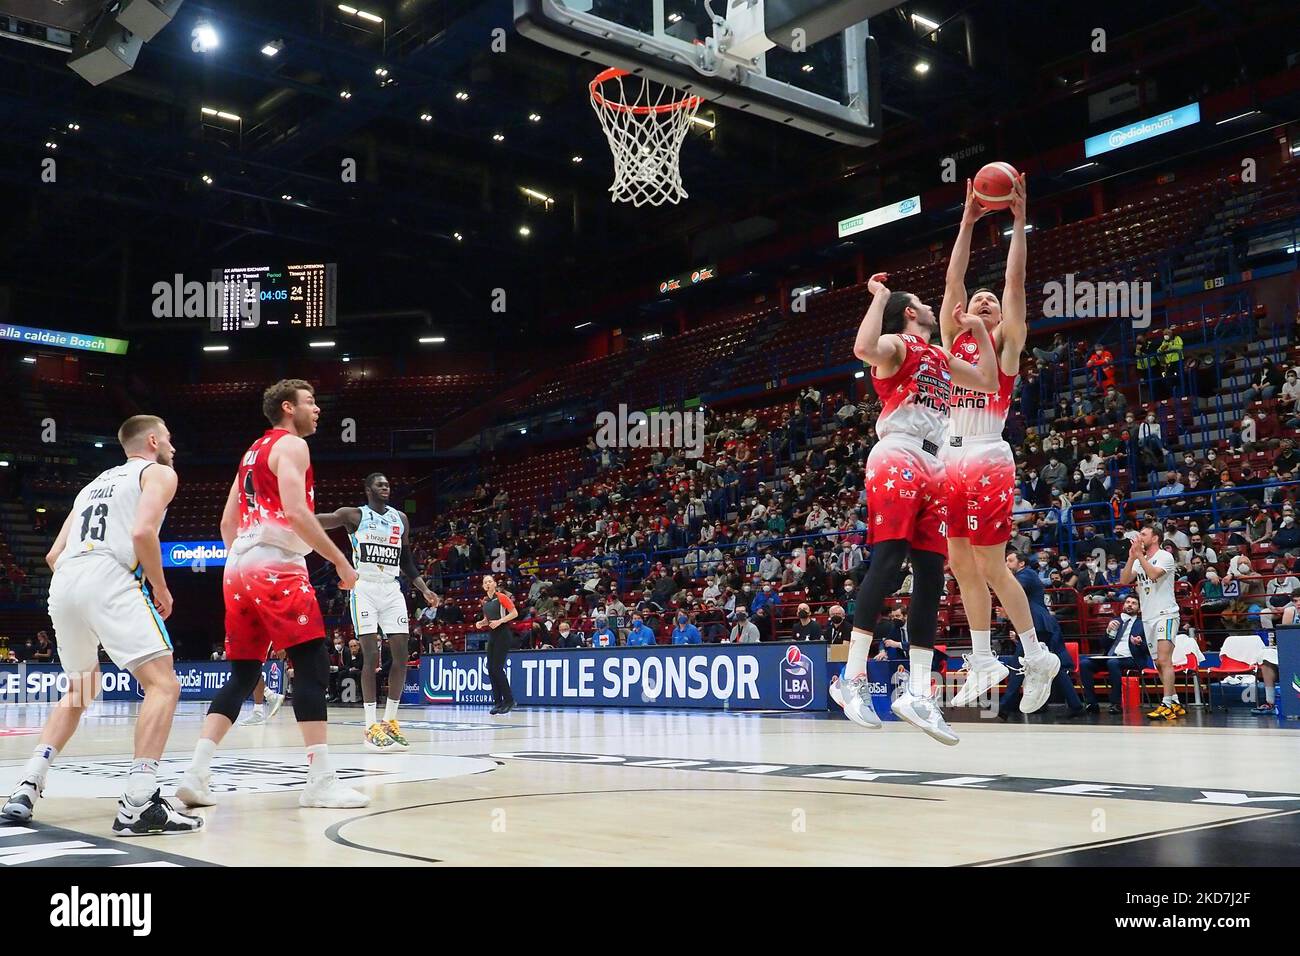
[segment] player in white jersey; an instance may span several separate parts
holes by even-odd
[[[1174,720],[1187,714],[1176,693],[1173,655],[1180,615],[1175,593],[1176,564],[1172,555],[1161,547],[1163,527],[1157,522],[1145,522],[1130,546],[1128,560],[1120,578],[1120,586],[1136,585],[1146,639],[1162,681],[1163,697],[1161,705],[1146,715],[1153,719]]]
[[[988,211],[980,205],[968,180],[965,210],[948,265],[940,328],[944,347],[968,361],[977,361],[977,345],[950,317],[958,304],[983,320],[993,339],[998,363],[998,390],[990,395],[954,388],[948,439],[942,453],[949,486],[949,563],[959,586],[972,637],[972,652],[965,662],[966,681],[953,700],[954,706],[969,706],[1008,676],[1008,669],[991,653],[992,588],[1024,645],[1024,687],[1019,709],[1026,714],[1038,711],[1046,702],[1062,662],[1039,639],[1025,592],[1006,564],[1015,488],[1015,460],[1010,446],[1002,436],[1027,335],[1025,281],[1027,253],[1026,232],[1027,200],[1024,174],[1015,182],[1011,208],[1013,223],[1001,300],[989,289],[978,289],[967,304],[965,281],[974,224]]]
[[[406,572],[429,606],[437,607],[440,598],[430,590],[416,568],[409,544],[409,529],[403,512],[389,506],[391,486],[385,475],[375,472],[365,477],[366,506],[348,507],[317,516],[325,529],[344,528],[348,533],[359,578],[350,600],[354,631],[364,648],[361,681],[365,715],[364,746],[373,751],[405,750],[410,746],[400,731],[397,716],[407,671],[409,623],[407,606],[399,576]],[[377,672],[381,662],[379,632],[388,640],[391,657],[386,708],[383,721],[377,720]]]
[[[73,507],[45,559],[53,571],[49,595],[49,611],[57,638],[60,662],[69,680],[68,689],[50,715],[20,784],[0,811],[9,820],[28,821],[44,788],[50,764],[75,733],[84,710],[99,693],[98,649],[101,645],[118,667],[131,672],[145,693],[136,720],[134,756],[125,792],[119,801],[111,832],[121,837],[192,832],[202,828],[203,820],[174,811],[160,795],[156,771],[168,738],[180,690],[173,665],[172,645],[164,623],[174,603],[164,578],[159,531],[177,487],[170,433],[161,418],[142,414],[126,420],[117,434],[127,461],[100,474],[77,494]]]

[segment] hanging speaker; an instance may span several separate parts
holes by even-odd
[[[97,86],[129,71],[133,68],[143,43],[142,39],[125,29],[108,16],[101,18],[93,30],[78,37],[71,57],[68,62],[68,66],[90,83]]]
[[[117,23],[137,36],[144,42],[151,42],[159,32],[170,24],[175,15],[185,0],[126,0],[116,17]]]

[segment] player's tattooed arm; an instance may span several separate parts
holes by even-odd
[[[951,318],[956,306],[961,305],[964,310],[967,303],[967,293],[964,282],[969,263],[971,241],[975,222],[988,211],[975,198],[972,181],[968,179],[966,186],[966,200],[958,234],[948,261],[943,299],[940,314],[941,344],[946,349],[950,351],[961,327]]]
[[[1018,372],[1021,356],[1027,336],[1027,311],[1025,286],[1027,266],[1026,220],[1027,214],[1027,186],[1023,172],[1014,183],[1011,210],[1013,214],[1012,236],[1008,254],[1002,303],[1003,318],[999,326],[1000,352],[999,358],[1004,372],[1010,375]]]
[[[356,507],[344,507],[333,512],[317,514],[316,517],[324,529],[328,531],[341,528],[350,533],[354,532],[359,526],[361,518],[360,509]]]
[[[873,298],[858,331],[854,347],[854,356],[880,370],[881,377],[888,377],[896,372],[905,357],[905,350],[901,339],[892,334],[881,334],[884,312],[891,293],[884,283],[888,274],[878,273],[869,278],[868,287]]]
[[[977,366],[950,355],[949,360],[953,381],[957,386],[985,393],[995,393],[998,389],[998,374],[996,356],[991,338],[982,318],[975,315],[966,315],[959,305],[954,311],[954,317],[961,330],[971,332],[978,346],[979,360]]]

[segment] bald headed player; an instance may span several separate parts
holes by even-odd
[[[365,478],[366,506],[346,507],[331,513],[316,515],[325,530],[340,528],[347,530],[359,579],[349,601],[354,630],[364,650],[361,677],[366,729],[363,741],[367,749],[379,752],[408,749],[409,745],[396,720],[408,665],[408,610],[400,582],[401,572],[410,577],[428,605],[436,608],[440,599],[429,589],[416,567],[409,544],[409,529],[403,512],[389,506],[390,484],[385,475],[376,471]],[[391,659],[386,707],[383,722],[377,721],[377,670],[380,663],[379,632],[389,640]]]
[[[1033,713],[1045,705],[1061,662],[1038,638],[1026,593],[1007,566],[1006,553],[1011,535],[1016,463],[1010,446],[1002,437],[1027,334],[1025,280],[1027,255],[1025,178],[1022,173],[1015,183],[1012,202],[1013,226],[1001,301],[990,289],[978,289],[968,302],[964,282],[974,224],[985,212],[968,180],[965,210],[948,266],[939,326],[945,349],[973,363],[979,363],[977,340],[952,317],[959,308],[980,319],[991,334],[996,357],[998,389],[989,395],[958,387],[952,391],[948,440],[942,450],[948,484],[949,562],[959,586],[972,635],[973,650],[965,665],[967,679],[953,699],[954,706],[970,706],[1009,675],[1008,670],[991,652],[992,587],[1020,636],[1025,651],[1022,713]]]
[[[174,811],[161,797],[157,781],[158,765],[168,737],[180,691],[173,664],[172,645],[164,622],[172,611],[172,599],[164,575],[159,537],[160,528],[177,488],[170,432],[160,417],[140,414],[125,421],[117,434],[127,461],[100,474],[80,491],[46,559],[53,572],[49,593],[49,611],[58,642],[60,662],[69,679],[68,690],[51,713],[21,783],[2,808],[3,817],[21,822],[30,821],[54,756],[72,739],[84,710],[99,694],[98,650],[102,646],[116,665],[132,673],[145,693],[136,721],[134,759],[112,828],[114,836],[127,837],[193,832],[202,829],[203,819]]]

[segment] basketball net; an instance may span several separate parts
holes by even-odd
[[[609,189],[613,202],[629,202],[636,206],[675,203],[689,196],[682,185],[679,160],[682,143],[702,100],[696,96],[683,96],[679,90],[611,67],[600,74],[590,83],[591,101],[610,145],[614,163],[614,180]]]

